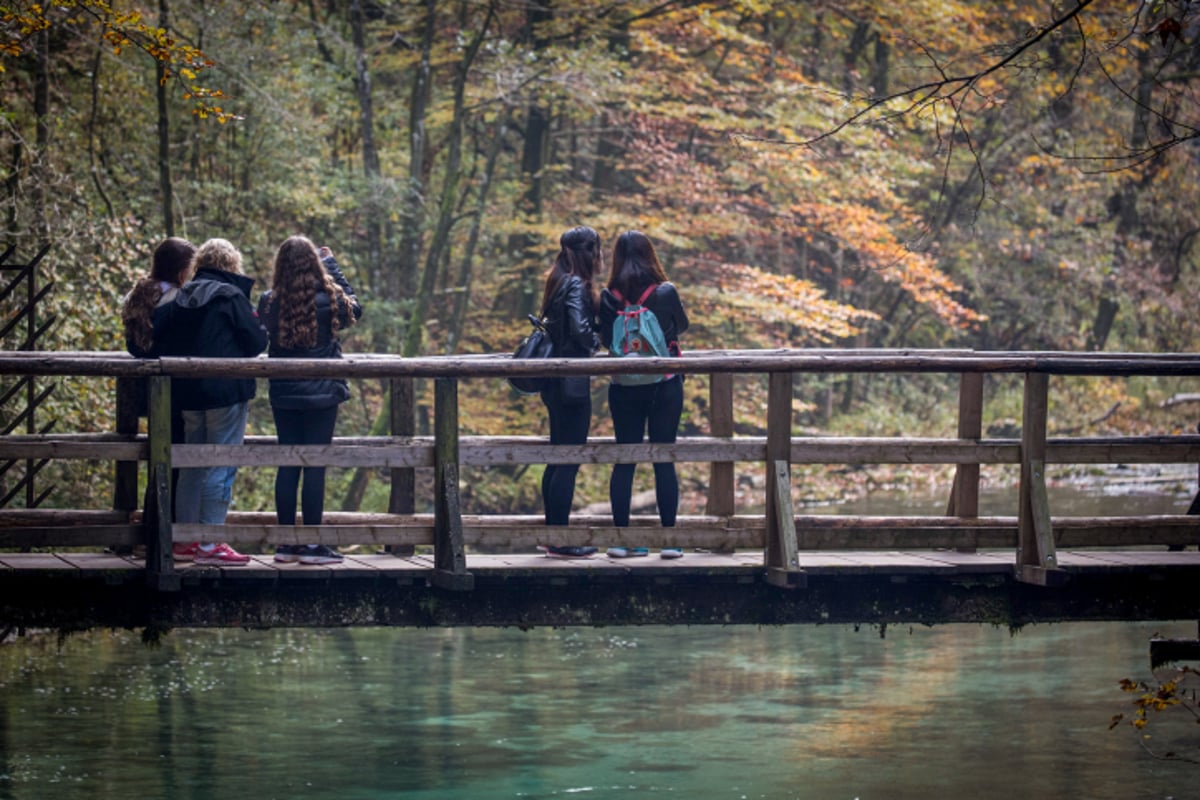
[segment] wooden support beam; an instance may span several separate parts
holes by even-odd
[[[146,535],[146,575],[148,586],[161,591],[171,591],[180,589],[179,575],[174,570],[172,549],[171,446],[171,382],[169,378],[156,376],[149,379],[148,474],[144,520]]]
[[[459,426],[457,380],[450,378],[435,379],[435,471],[434,556],[435,567],[433,582],[440,587],[458,591],[474,589],[474,577],[466,570],[465,547],[463,536],[460,497],[458,488],[459,472],[458,432]]]
[[[983,375],[976,373],[963,373],[960,377],[957,435],[959,439],[978,443],[982,436]],[[978,515],[980,463],[959,463],[956,467],[954,482],[947,512],[947,516],[974,517]]]
[[[766,466],[768,476],[774,476],[774,465],[778,462],[789,463],[792,448],[793,386],[793,375],[789,372],[776,372],[769,375],[767,423]],[[785,534],[782,516],[787,512],[779,506],[778,497],[779,493],[775,480],[769,477],[766,496],[766,549],[763,562],[767,568],[790,569],[786,547],[784,543]]]
[[[1180,662],[1200,662],[1200,640],[1154,638],[1150,639],[1150,663],[1151,669],[1157,669],[1162,666]]]
[[[714,374],[709,376],[709,403],[710,433],[713,437],[730,438],[734,435],[733,386],[732,374]],[[710,463],[709,478],[709,488],[706,504],[706,513],[711,516],[732,516],[735,512],[735,464],[731,461],[714,461]]]
[[[138,394],[146,391],[146,380],[127,378],[116,378],[116,412],[115,429],[117,434],[128,437],[132,441],[138,434]],[[120,460],[115,462],[114,471],[114,486],[112,508],[121,511],[132,511],[138,507],[138,462],[134,460]]]
[[[390,432],[393,437],[403,437],[411,439],[416,433],[415,400],[415,381],[412,377],[390,378],[389,385],[389,416]],[[406,466],[391,468],[390,473],[389,512],[396,514],[412,514],[415,510],[415,468]],[[387,551],[399,556],[412,556],[415,551],[412,545],[400,545],[388,546]]]
[[[803,588],[806,584],[804,572],[799,566],[797,547],[797,534],[790,488],[790,469],[788,461],[774,461],[769,476],[769,482],[772,487],[772,501],[778,513],[778,539],[777,548],[782,558],[782,566],[768,563],[766,577],[767,583],[784,588]]]
[[[1058,585],[1066,578],[1058,566],[1045,481],[1045,463],[1048,408],[1048,375],[1044,373],[1027,373],[1025,377],[1024,403],[1023,407],[1018,522],[1018,546],[1016,556],[1017,577],[1020,581],[1041,585]]]

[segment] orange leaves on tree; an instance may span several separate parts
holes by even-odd
[[[120,12],[107,0],[53,0],[45,4],[15,2],[0,11],[0,57],[18,57],[24,52],[33,34],[49,28],[60,21],[78,25],[84,14],[101,26],[101,37],[118,56],[128,47],[137,47],[163,66],[161,81],[166,82],[181,75],[190,81],[215,64],[200,49],[180,42],[162,28],[147,24],[140,12]],[[193,85],[182,97],[194,101],[192,113],[201,118],[213,117],[222,123],[240,118],[212,103],[212,99],[225,97],[221,90]],[[0,61],[0,72],[5,69]]]
[[[814,284],[791,276],[772,273],[746,264],[713,263],[708,261],[694,260],[681,265],[677,270],[693,319],[701,325],[707,320],[729,319],[739,321],[738,342],[770,347],[787,347],[799,344],[825,344],[860,333],[860,324],[878,318],[874,313],[832,301]],[[708,331],[716,339],[724,338],[716,331]],[[720,347],[720,341],[705,343]]]

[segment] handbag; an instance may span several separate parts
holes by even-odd
[[[512,359],[544,359],[553,357],[553,344],[545,327],[544,320],[531,314],[527,315],[533,326],[533,330],[522,340],[513,353]],[[530,395],[540,393],[547,379],[541,376],[514,376],[507,379],[512,388],[522,394]]]

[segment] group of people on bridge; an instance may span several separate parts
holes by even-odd
[[[279,246],[273,258],[270,288],[252,303],[253,278],[245,274],[241,252],[227,240],[214,237],[197,247],[183,238],[169,237],[155,247],[149,274],[138,280],[121,309],[127,350],[136,357],[250,358],[266,350],[270,358],[340,358],[339,331],[355,324],[362,314],[362,304],[328,247],[317,247],[308,237],[292,235]],[[606,287],[596,286],[605,261],[598,233],[581,225],[562,234],[559,251],[546,275],[540,317],[556,357],[587,357],[603,347],[618,355],[680,355],[678,339],[689,325],[677,291],[668,280],[651,240],[640,231],[627,231],[617,237]],[[242,444],[256,382],[251,378],[173,378],[172,383],[172,442],[190,444]],[[675,442],[683,403],[683,375],[615,375],[607,394],[617,443]],[[280,445],[315,445],[331,443],[340,404],[351,396],[347,381],[333,378],[270,378],[269,399]],[[173,475],[173,516],[178,523],[224,524],[230,504],[237,467],[182,468]],[[544,379],[539,394],[548,412],[551,444],[584,444],[591,426],[592,400],[589,376]],[[278,525],[296,525],[298,499],[304,526],[322,524],[326,468],[318,466],[280,466],[273,486]],[[547,526],[568,525],[579,464],[553,464],[546,466],[540,484]],[[239,566],[251,560],[226,543],[176,542],[173,559],[211,566]],[[674,527],[680,494],[674,463],[654,463],[656,499],[661,525]],[[609,482],[614,525],[629,526],[635,464],[616,464]],[[338,550],[322,544],[281,544],[274,551],[275,562],[330,565],[344,558]],[[594,547],[548,545],[542,548],[550,558],[589,558],[597,552]],[[614,559],[648,555],[646,547],[611,547],[606,553]],[[663,558],[682,557],[682,548],[664,548]]]

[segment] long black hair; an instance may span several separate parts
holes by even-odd
[[[604,266],[599,236],[595,230],[587,226],[578,226],[563,233],[560,239],[560,250],[546,276],[542,304],[543,313],[557,290],[560,283],[568,275],[576,275],[584,282],[586,292],[594,307],[598,302],[598,292],[594,285],[594,276]]]
[[[620,235],[614,246],[610,275],[607,288],[619,294],[628,302],[635,302],[646,288],[654,284],[664,283],[668,280],[651,240],[643,232],[631,230]]]

